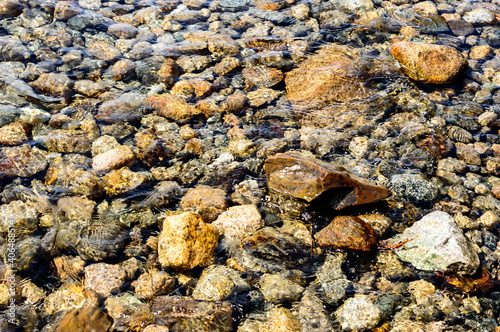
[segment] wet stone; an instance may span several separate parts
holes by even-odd
[[[22,144],[28,141],[29,137],[28,136],[28,127],[21,122],[14,122],[0,128],[0,145],[13,146]]]
[[[302,325],[289,309],[282,307],[275,307],[266,313],[267,319],[265,325],[266,331],[275,332],[298,332],[302,331]]]
[[[87,266],[85,269],[85,282],[84,280],[85,289],[94,291],[102,298],[107,298],[111,294],[119,293],[124,283],[126,277],[126,273],[120,266],[103,263],[97,263]]]
[[[30,58],[31,54],[29,50],[23,44],[20,40],[13,38],[9,36],[0,37],[0,58],[4,61],[22,61]]]
[[[182,120],[187,120],[195,116],[202,114],[202,112],[193,105],[187,102],[181,97],[173,95],[167,94],[161,95],[155,95],[150,97],[145,101],[148,105],[157,111],[158,115],[177,121]]]
[[[55,6],[54,11],[54,18],[58,20],[65,20],[69,19],[74,16],[79,14],[83,11],[82,10],[78,5],[78,4],[72,1],[58,1]]]
[[[21,145],[23,146],[8,148],[4,148],[0,149],[0,179],[6,177],[12,177],[16,176],[21,177],[30,177],[46,169],[48,163],[43,153],[39,150],[28,145]]]
[[[316,241],[319,246],[336,249],[345,249],[366,252],[370,252],[376,244],[376,238],[372,228],[359,218],[352,216],[338,216],[330,224],[319,232],[316,236]]]
[[[175,61],[175,60],[169,58],[165,60],[158,72],[158,76],[159,76],[161,81],[165,83],[168,87],[170,87],[175,83],[179,76],[179,67]]]
[[[69,78],[66,74],[62,73],[46,73],[48,74],[43,74],[36,80],[31,84],[35,89],[48,94],[60,97],[69,98],[72,92],[74,81]]]
[[[180,206],[183,211],[194,211],[200,214],[205,222],[211,222],[218,218],[216,217],[228,208],[229,203],[224,190],[202,185],[200,185],[195,188],[192,188],[187,191],[185,196],[181,199]]]
[[[252,89],[253,87],[262,88],[268,88],[273,86],[277,84],[283,80],[284,76],[282,72],[278,69],[264,66],[256,66],[254,67],[247,67],[242,70],[242,74],[245,80],[246,89]]]
[[[108,135],[103,135],[98,138],[92,142],[92,156],[94,157],[102,153],[104,153],[108,151],[118,147],[120,145],[119,144],[115,137]]]
[[[89,50],[97,59],[107,61],[113,61],[117,59],[122,55],[120,51],[116,48],[105,42],[94,42],[91,46],[90,44]]]
[[[248,290],[250,287],[247,282],[243,279],[237,271],[225,266],[215,265],[211,265],[204,270],[194,290],[192,295],[194,299],[208,301],[221,301],[230,298],[235,293],[242,291]]]
[[[342,264],[344,264],[346,259],[346,253],[335,252],[327,255],[324,263],[316,272],[316,278],[312,285],[318,287],[320,297],[328,304],[338,304],[346,295],[347,289],[352,286],[352,281],[348,280],[342,269]]]
[[[120,39],[130,39],[135,38],[138,32],[138,29],[132,25],[124,23],[117,23],[119,24],[114,24],[109,26],[108,29],[108,33],[109,33]]]
[[[134,289],[138,297],[145,300],[150,300],[156,296],[165,295],[169,294],[174,288],[175,284],[175,279],[173,278],[167,273],[163,271],[151,270],[140,275],[138,279],[131,284]]]
[[[301,294],[304,290],[304,288],[279,274],[264,274],[259,280],[260,290],[267,301],[274,303],[294,302],[299,299]]]
[[[105,91],[105,87],[100,83],[91,81],[92,80],[77,80],[74,86],[75,91],[85,96],[93,98],[96,98]]]
[[[163,221],[163,228],[158,240],[158,258],[162,267],[183,270],[189,270],[197,266],[206,266],[213,262],[215,249],[218,243],[218,231],[214,226],[204,223],[200,215],[193,212],[186,212],[181,214],[166,217]]]
[[[98,297],[96,293],[91,290],[86,290],[83,286],[76,284],[71,284],[71,285],[63,287],[53,292],[47,296],[44,301],[43,310],[43,315],[51,315],[58,312],[68,310],[80,308],[88,306],[98,306]]]
[[[118,169],[122,167],[127,165],[131,165],[135,160],[135,156],[133,152],[127,145],[122,145],[97,155],[92,159],[92,168],[97,172],[109,171],[113,169]]]
[[[107,174],[103,178],[103,187],[105,191],[108,195],[118,195],[133,190],[141,185],[147,181],[147,177],[143,174],[136,172],[131,171],[128,167],[124,167],[117,170],[112,170]]]
[[[60,256],[54,258],[53,262],[55,266],[57,272],[57,276],[62,280],[69,278],[77,278],[83,273],[85,265],[85,261],[78,256],[74,257],[70,256]]]
[[[129,293],[123,293],[118,295],[109,297],[104,304],[108,313],[114,319],[114,326],[118,329],[128,329],[132,331],[139,331],[146,326],[154,322],[154,318],[148,304],[144,303],[133,294]]]
[[[144,102],[144,96],[135,92],[130,92],[124,94],[117,98],[107,101],[100,105],[96,118],[107,123],[114,123],[139,120],[143,115],[143,111],[146,106]]]
[[[267,159],[264,167],[266,171],[267,183],[269,188],[283,194],[289,195],[310,202],[321,195],[327,196],[333,209],[341,209],[345,207],[373,202],[388,196],[388,190],[382,187],[376,186],[350,173],[342,167],[315,159],[300,156],[291,154],[280,154]],[[337,188],[339,192],[335,193],[335,191],[328,192],[328,190]]]
[[[314,332],[327,331],[334,331],[332,320],[327,312],[323,303],[313,288],[309,287],[304,292],[300,302],[295,304],[292,308],[292,312],[302,325],[303,330]]]
[[[118,81],[124,79],[131,74],[135,72],[136,65],[135,65],[134,61],[133,61],[129,59],[122,59],[118,61],[111,67],[111,71],[114,79]]]
[[[85,197],[63,197],[58,200],[57,205],[65,214],[68,219],[81,219],[88,220],[92,218],[93,211],[96,204],[94,201],[90,200]]]
[[[225,301],[215,302],[194,300],[188,297],[172,296],[161,296],[156,298],[151,306],[151,311],[155,317],[155,324],[168,327],[169,331],[176,332],[182,332],[188,330],[194,330],[220,332],[229,331],[232,327],[232,316],[233,308],[229,301]]]
[[[232,240],[239,239],[251,235],[251,234],[264,226],[262,218],[256,206],[254,205],[243,205],[239,206],[230,207],[227,211],[222,212],[214,222],[212,223],[227,240]]]
[[[0,17],[15,17],[19,15],[23,12],[23,8],[24,8],[23,4],[15,0],[1,0],[0,3]]]
[[[370,329],[377,326],[382,317],[379,309],[368,296],[360,296],[358,297],[350,298],[337,310],[336,315],[342,328],[346,330],[357,330]]]
[[[392,176],[390,182],[391,186],[391,190],[396,196],[407,200],[411,202],[422,203],[427,203],[432,201],[437,198],[438,192],[436,186],[431,182],[425,179],[421,176],[416,174],[401,174]]]
[[[44,332],[60,332],[83,331],[106,331],[111,328],[113,322],[112,318],[102,311],[96,306],[83,306],[83,307],[65,311],[61,313],[41,330]]]
[[[446,84],[451,82],[455,79],[468,68],[468,62],[459,51],[452,47],[448,46],[428,44],[424,43],[406,42],[397,42],[391,46],[391,52],[396,59],[400,62],[402,72],[412,79],[422,83],[433,84]]]

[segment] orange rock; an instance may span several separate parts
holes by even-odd
[[[373,229],[367,224],[359,218],[354,216],[338,216],[326,227],[319,232],[316,236],[316,242],[321,247],[326,247],[336,249],[345,249],[358,251],[369,252],[374,249],[377,241]]]
[[[181,97],[169,94],[164,94],[160,95],[154,95],[149,97],[146,101],[148,105],[157,111],[158,115],[175,120],[175,121],[182,120],[186,120],[191,118],[197,115],[201,114],[201,111],[195,107],[195,105],[190,104]]]
[[[267,10],[272,10],[276,11],[284,7],[285,5],[285,1],[283,0],[255,0],[255,6]]]
[[[446,84],[451,82],[455,79],[468,68],[468,62],[460,52],[454,48],[449,46],[431,44],[415,42],[397,42],[392,45],[391,50],[392,55],[401,63],[401,71],[412,79],[422,83],[435,84]]]
[[[168,58],[167,58],[160,69],[157,73],[161,80],[169,87],[173,85],[178,78],[179,76],[179,68],[177,64],[174,59]]]
[[[388,197],[389,193],[388,189],[377,186],[359,177],[352,174],[342,167],[316,159],[306,157],[289,153],[275,155],[268,158],[264,166],[266,173],[268,187],[280,193],[290,195],[296,198],[303,199],[309,202],[331,189],[337,188],[325,199],[330,201],[329,205],[336,209],[340,209],[351,206],[373,202]]]
[[[105,152],[93,157],[93,168],[96,172],[103,171],[108,171],[112,169],[116,169],[126,165],[132,164],[135,159],[134,154],[130,147],[123,145]]]
[[[23,123],[18,121],[4,126],[0,128],[0,145],[6,145],[10,146],[23,144],[29,140],[27,133],[28,127]]]
[[[181,200],[180,206],[183,211],[196,211],[202,216],[205,221],[210,222],[215,220],[221,212],[227,210],[229,203],[224,190],[210,187],[210,186],[200,185],[195,188],[192,188],[187,191],[185,196]]]
[[[97,58],[101,60],[107,61],[111,61],[115,60],[121,56],[122,55],[120,51],[116,48],[107,43],[103,42],[95,42],[89,47],[89,51]]]
[[[70,310],[62,314],[62,317],[54,331],[59,332],[86,331],[108,331],[114,321],[107,314],[103,312],[96,306],[86,306],[81,308]]]
[[[132,73],[135,69],[135,64],[132,60],[128,59],[123,59],[118,61],[113,65],[112,69],[112,73],[115,80],[121,80],[125,78]]]

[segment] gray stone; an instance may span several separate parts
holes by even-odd
[[[457,225],[451,216],[444,212],[440,211],[436,211],[427,215],[402,233],[395,236],[389,240],[389,245],[392,246],[407,241],[401,246],[393,250],[403,261],[408,262],[419,269],[429,271],[441,271],[464,274],[474,274],[479,266],[479,259],[476,253],[467,240],[462,231]]]
[[[391,177],[390,183],[391,187],[391,191],[397,196],[408,201],[418,203],[427,203],[432,201],[437,198],[438,193],[437,189],[435,185],[429,181],[425,180],[422,176],[415,174],[399,174]]]
[[[351,298],[345,301],[343,305],[335,313],[340,323],[343,330],[362,330],[374,328],[378,324],[382,317],[379,309],[368,296],[362,296]]]
[[[193,298],[198,300],[213,301],[218,301],[226,299],[236,292],[249,289],[250,287],[246,281],[240,277],[238,272],[226,266],[212,265],[204,270],[192,294]]]
[[[324,301],[329,304],[338,304],[339,301],[344,298],[346,294],[346,290],[352,283],[344,274],[341,267],[347,257],[345,253],[336,252],[331,254],[328,254],[324,263],[318,270],[316,273],[316,279],[313,283],[314,286],[318,287],[319,294]]]
[[[273,303],[282,303],[288,301],[294,302],[294,301],[298,300],[301,294],[304,290],[304,288],[279,274],[264,274],[260,279],[259,283],[260,285],[260,289],[266,300]]]

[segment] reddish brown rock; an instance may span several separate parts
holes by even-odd
[[[282,81],[284,76],[282,72],[278,69],[265,66],[256,66],[254,67],[247,67],[242,70],[242,74],[245,80],[246,89],[252,89],[253,87],[262,88],[268,88],[273,86],[277,84]]]
[[[82,10],[75,1],[57,1],[54,11],[54,18],[58,20],[66,20],[82,12]]]
[[[27,133],[28,127],[21,122],[15,122],[4,126],[0,128],[0,145],[7,145],[9,146],[20,145],[28,141],[28,137]]]
[[[48,163],[44,155],[37,149],[32,149],[30,144],[13,147],[7,147],[0,150],[0,179],[4,177],[30,177],[46,168]]]
[[[226,57],[221,61],[214,66],[214,71],[217,75],[222,76],[223,76],[229,73],[235,69],[239,67],[241,67],[241,60],[235,57]]]
[[[266,10],[271,10],[276,11],[284,7],[287,1],[283,0],[255,0],[255,6]]]
[[[165,60],[165,61],[160,69],[157,73],[160,78],[161,81],[165,83],[168,87],[171,87],[177,80],[179,76],[179,68],[175,60],[169,58]]]
[[[182,96],[186,98],[191,98],[196,97],[198,98],[205,97],[212,92],[213,88],[212,84],[207,81],[203,79],[197,78],[182,80],[177,82],[172,88],[171,92],[176,95]]]
[[[230,331],[232,327],[232,311],[233,307],[229,301],[223,301],[215,302],[194,300],[188,297],[170,296],[161,296],[156,298],[151,307],[151,311],[155,317],[155,324],[168,327],[170,332],[195,331],[205,332],[212,331]]]
[[[309,202],[329,190],[334,189],[325,199],[330,200],[330,206],[336,209],[340,209],[351,206],[373,202],[388,197],[389,193],[388,189],[374,185],[363,179],[352,174],[342,167],[316,159],[304,157],[297,154],[285,153],[270,157],[266,161],[264,166],[266,173],[268,187],[280,193],[290,195],[296,198],[303,199]]]
[[[438,45],[415,42],[397,42],[392,45],[391,50],[392,55],[401,63],[401,71],[410,78],[419,82],[430,84],[446,84],[451,82],[464,72],[468,67],[468,63],[464,56],[457,50],[450,46]]]
[[[135,62],[129,59],[123,59],[118,61],[113,65],[111,69],[113,76],[115,80],[122,80],[131,74],[135,71]]]
[[[121,56],[122,55],[120,51],[116,48],[105,42],[94,42],[91,46],[90,44],[89,50],[93,56],[94,55],[97,58],[101,60],[107,61],[111,61],[115,60]]]
[[[73,88],[74,82],[66,74],[62,73],[48,73],[40,75],[40,77],[31,84],[35,89],[48,94],[57,96],[62,97],[69,98]]]
[[[15,17],[21,14],[23,10],[24,6],[19,2],[15,0],[0,0],[0,17]]]
[[[56,319],[54,324],[51,326],[56,326],[54,330],[49,330],[55,332],[69,332],[80,331],[84,332],[101,331],[107,331],[110,329],[113,322],[112,318],[102,311],[96,306],[86,306],[79,308],[70,310],[60,314]]]
[[[96,172],[103,171],[108,171],[112,169],[117,169],[123,166],[131,164],[135,159],[134,154],[130,147],[123,145],[116,148],[110,150],[106,152],[93,157],[93,168]]]
[[[316,236],[316,241],[319,246],[335,249],[343,249],[367,252],[373,250],[377,242],[373,229],[366,223],[359,218],[354,216],[338,216],[329,225],[321,230]]]
[[[111,34],[120,39],[130,39],[135,38],[138,32],[137,28],[130,24],[124,23],[120,23],[116,24],[113,24],[108,27],[108,33]]]
[[[137,154],[137,158],[150,167],[160,162],[168,156],[163,145],[162,146],[162,142],[151,129],[147,129],[139,131],[136,135],[134,139],[136,143],[138,149]]]
[[[221,212],[227,210],[229,203],[224,190],[210,187],[210,186],[200,185],[195,188],[190,188],[182,199],[180,205],[181,209],[185,211],[194,211],[199,213],[205,221],[211,222],[215,220]]]
[[[149,106],[156,110],[159,115],[168,118],[175,120],[175,121],[191,119],[193,117],[202,113],[196,106],[187,102],[181,97],[169,94],[163,94],[161,95],[154,95],[148,98],[146,102]]]

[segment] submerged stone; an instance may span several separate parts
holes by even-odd
[[[319,246],[337,249],[345,249],[366,252],[370,252],[375,246],[377,241],[373,230],[369,225],[359,218],[354,216],[338,216],[326,227],[324,228],[317,234],[316,239]]]
[[[289,154],[279,154],[267,159],[264,166],[266,172],[267,182],[269,188],[283,194],[289,195],[310,202],[316,198],[323,194],[328,201],[331,207],[335,209],[340,209],[351,206],[373,202],[388,197],[389,191],[385,188],[373,184],[349,172],[342,167],[316,159],[310,158],[288,153]],[[336,190],[329,191],[331,188]]]
[[[401,234],[395,236],[389,240],[388,245],[392,246],[403,243],[400,247],[393,250],[401,260],[408,262],[419,269],[427,271],[440,271],[464,274],[474,274],[477,270],[479,266],[479,259],[476,253],[461,230],[450,215],[441,211],[436,211],[427,215],[420,220],[414,223],[412,227],[408,228]]]

